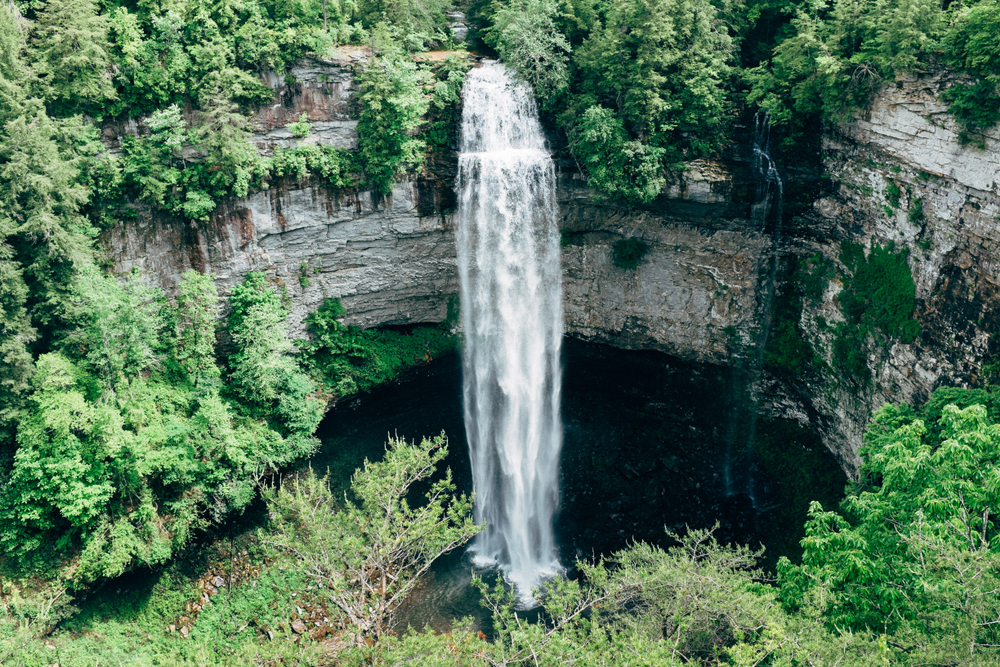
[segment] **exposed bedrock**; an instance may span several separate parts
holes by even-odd
[[[695,162],[648,211],[618,207],[595,200],[577,175],[565,172],[559,178],[565,317],[568,334],[625,348],[660,350],[690,361],[729,364],[733,340],[751,341],[764,320],[769,256],[824,256],[836,266],[842,240],[910,247],[909,261],[916,284],[920,337],[911,345],[896,344],[870,362],[875,380],[869,388],[852,386],[833,377],[808,379],[759,376],[754,390],[764,413],[793,418],[817,430],[848,471],[856,470],[863,431],[874,409],[887,402],[921,400],[941,384],[969,386],[981,381],[982,363],[994,352],[992,334],[1000,328],[1000,133],[979,137],[986,149],[959,145],[957,128],[936,97],[946,79],[928,77],[885,87],[870,111],[853,122],[829,129],[824,139],[824,167],[831,180],[825,194],[786,224],[779,236],[748,219],[753,190],[746,164],[738,160]],[[458,291],[453,222],[454,156],[439,155],[420,177],[396,185],[391,195],[377,204],[368,193],[336,193],[317,187],[282,184],[220,207],[209,223],[192,224],[141,209],[135,221],[105,231],[102,237],[118,272],[137,266],[148,279],[172,293],[187,268],[216,273],[222,294],[251,271],[262,271],[289,292],[293,334],[305,335],[301,320],[328,297],[340,297],[347,309],[346,322],[366,326],[442,321]],[[295,86],[275,80],[276,106],[259,114],[257,142],[263,152],[298,140],[285,136],[283,126],[305,111],[317,122],[332,123],[330,137],[316,140],[350,147],[352,82],[347,64],[305,63]],[[831,334],[817,326],[817,315],[832,323],[842,320],[837,299],[841,284],[832,279],[821,303],[806,306],[799,324],[816,351],[829,359]],[[648,244],[649,251],[635,270],[617,269],[610,256],[614,241],[636,236]],[[899,187],[898,208],[886,190]],[[919,200],[923,216],[909,214]]]

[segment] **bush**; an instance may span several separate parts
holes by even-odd
[[[622,239],[615,242],[612,247],[612,263],[618,268],[624,270],[632,270],[636,269],[649,250],[648,244],[644,241],[634,237],[626,239]]]
[[[609,198],[622,200],[630,204],[647,204],[658,196],[664,184],[662,157],[665,153],[665,149],[652,147],[629,139],[621,120],[610,110],[600,106],[592,106],[585,111],[577,124],[570,130],[571,150],[588,174],[590,185],[599,193]]]
[[[430,102],[423,93],[423,86],[428,80],[427,72],[420,71],[409,56],[397,48],[390,48],[373,60],[368,67],[358,78],[358,101],[361,107],[358,125],[358,153],[368,181],[377,196],[388,195],[397,176],[406,169],[418,167],[423,162],[426,142],[414,133],[424,122],[423,117],[428,111]]]
[[[406,498],[413,486],[430,480],[447,454],[446,440],[443,434],[411,445],[398,438],[389,440],[383,461],[365,464],[352,478],[352,499],[344,502],[332,495],[327,480],[318,478],[310,471],[266,496],[276,530],[269,542],[289,555],[293,564],[310,580],[329,611],[341,614],[341,622],[352,631],[355,643],[361,646],[388,633],[396,610],[436,558],[467,542],[481,530],[471,519],[472,497],[456,494],[450,471],[431,484],[422,501],[411,505]]]
[[[449,332],[447,323],[437,326],[419,326],[407,332],[388,329],[375,329],[363,330],[355,326],[345,326],[338,321],[346,312],[338,300],[328,298],[321,308],[307,316],[306,325],[313,339],[299,343],[305,363],[317,376],[321,377],[328,388],[340,397],[371,389],[392,379],[407,368],[425,363],[456,348],[458,340]]]
[[[867,355],[885,349],[894,339],[909,345],[915,340],[920,330],[918,322],[912,318],[915,307],[915,286],[907,259],[907,249],[897,252],[892,244],[885,246],[873,245],[867,256],[860,245],[845,241],[841,246],[840,259],[848,271],[843,281],[845,287],[837,298],[846,321],[838,324],[833,346],[833,364],[844,371],[846,376],[867,380],[870,376],[867,367]]]

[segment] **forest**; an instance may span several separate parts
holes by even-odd
[[[537,619],[527,622],[508,589],[489,580],[476,580],[493,627],[488,635],[459,620],[450,633],[392,628],[393,615],[436,557],[467,543],[478,531],[471,503],[442,468],[448,439],[431,433],[421,442],[391,439],[384,461],[367,462],[346,482],[308,471],[278,483],[280,475],[320,447],[315,432],[330,403],[388,382],[404,369],[457,348],[454,320],[405,332],[344,325],[344,305],[332,298],[305,320],[309,340],[292,340],[288,293],[255,271],[222,296],[211,273],[186,272],[174,296],[146,283],[139,271],[117,276],[99,240],[101,232],[149,210],[204,225],[223,202],[285,183],[319,183],[335,192],[370,192],[377,201],[453,146],[470,55],[496,57],[532,88],[554,154],[577,167],[597,199],[630,209],[649,206],[687,161],[720,154],[735,142],[733,127],[747,110],[764,109],[774,127],[782,160],[816,160],[820,129],[865,108],[881,86],[933,70],[958,77],[941,98],[973,148],[1000,120],[1000,4],[995,0],[473,0],[455,5],[449,0],[2,0],[0,7],[0,601],[0,665],[455,665],[993,665],[1000,657],[1000,401],[992,388],[940,388],[922,405],[887,405],[877,412],[864,437],[861,472],[838,507],[809,506],[800,555],[782,558],[771,572],[755,548],[719,542],[710,529],[678,533],[669,549],[642,544],[575,564],[572,577],[548,584]],[[284,78],[307,53],[322,58],[346,44],[365,48],[370,57],[356,68],[357,149],[310,145],[260,155],[250,140],[252,115],[274,97],[261,72]],[[218,552],[252,574],[192,608],[191,553],[256,505],[268,520]],[[858,378],[869,371],[852,354],[885,331],[863,314],[883,297],[862,286],[865,268],[881,261],[897,272],[904,256],[875,245],[868,258],[845,245],[854,279],[839,361]],[[100,142],[102,123],[135,120],[143,127],[113,153]],[[912,278],[908,300],[887,338],[913,340]],[[108,594],[123,575],[151,582],[140,596]],[[293,632],[307,608],[323,609],[322,633]],[[452,11],[463,11],[471,32],[461,44],[448,27]],[[766,362],[789,368],[782,351],[771,346]],[[311,132],[305,116],[287,128],[298,137]]]

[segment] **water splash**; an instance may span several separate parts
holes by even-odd
[[[558,462],[562,439],[560,347],[563,334],[560,261],[554,166],[546,147],[530,88],[513,84],[502,64],[488,63],[470,72],[465,81],[458,180],[459,205],[457,237],[462,319],[464,328],[463,375],[466,432],[470,448],[476,498],[475,519],[488,525],[469,547],[478,566],[498,565],[524,606],[534,605],[530,590],[561,571],[553,533],[553,518],[558,500]]]

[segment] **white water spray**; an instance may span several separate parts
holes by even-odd
[[[562,438],[560,410],[562,314],[560,257],[553,161],[547,152],[531,91],[526,86],[513,84],[503,64],[487,63],[469,73],[465,81],[458,180],[459,197],[457,242],[461,287],[461,308],[465,337],[463,356],[465,423],[473,468],[476,520],[488,525],[470,546],[477,566],[498,565],[524,605],[532,605],[531,587],[560,572],[552,525],[558,498],[558,464]]]

